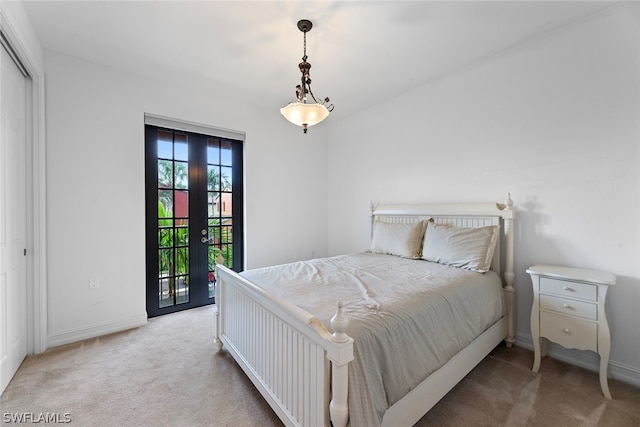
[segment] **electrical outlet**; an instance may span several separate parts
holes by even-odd
[[[92,289],[96,289],[100,287],[99,283],[99,279],[94,277],[89,279],[89,288]]]

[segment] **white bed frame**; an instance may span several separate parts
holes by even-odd
[[[214,323],[215,341],[219,351],[224,346],[246,373],[285,425],[292,426],[346,426],[349,420],[348,397],[348,364],[353,358],[353,340],[345,332],[348,320],[343,316],[340,307],[332,320],[332,333],[314,316],[294,305],[263,290],[248,280],[222,265],[218,265]],[[386,205],[372,207],[372,219],[404,223],[432,218],[438,223],[464,227],[480,227],[490,225],[500,225],[501,233],[492,264],[492,269],[502,277],[507,314],[385,412],[382,426],[412,426],[503,340],[510,347],[515,341],[515,297],[513,263],[513,240],[514,218],[513,203],[509,196],[505,203]]]

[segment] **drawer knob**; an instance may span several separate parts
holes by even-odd
[[[574,288],[568,287],[569,286],[564,286],[563,289],[564,290],[572,292],[574,291]]]
[[[569,334],[571,333],[570,329],[566,328],[564,328],[563,331],[565,334]]]
[[[573,309],[571,308],[573,307],[568,304],[563,304],[563,306],[562,307],[566,309]]]

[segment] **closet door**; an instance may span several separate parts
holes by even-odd
[[[27,231],[26,186],[26,168],[27,78],[18,67],[3,45],[0,60],[0,240],[0,393],[4,390],[26,356],[27,348],[26,236]]]

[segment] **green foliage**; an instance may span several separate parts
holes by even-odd
[[[208,268],[211,272],[219,261],[218,259],[221,255],[224,261],[221,263],[227,267],[231,268],[233,264],[233,255],[232,234],[231,219],[220,219],[209,219],[209,229],[208,233],[214,244],[209,247]]]
[[[215,191],[227,191],[232,188],[230,179],[224,174],[221,178],[218,170],[217,166],[216,168],[208,168],[208,189]]]
[[[159,258],[159,277],[168,277],[169,283],[169,293],[173,296],[175,289],[175,275],[184,275],[188,277],[189,269],[188,242],[188,227],[181,226],[177,223],[175,229],[171,208],[165,205],[162,200],[158,200],[158,223],[159,227],[158,234]]]
[[[168,277],[170,295],[174,294],[176,276],[188,276],[189,268],[188,246],[189,242],[189,228],[173,218],[173,188],[187,188],[188,174],[188,163],[159,159],[158,164],[158,219],[159,273],[160,277]],[[221,256],[224,260],[222,264],[231,268],[233,264],[233,249],[231,231],[231,219],[209,219],[209,234],[212,244],[208,248],[208,270],[213,271]],[[230,178],[220,171],[219,167],[213,167],[208,170],[207,178],[208,190],[213,191],[230,191],[232,186]]]
[[[158,161],[158,186],[161,188],[178,188],[183,189],[188,187],[187,183],[188,179],[188,164],[185,162],[181,162],[169,160],[161,160]]]

